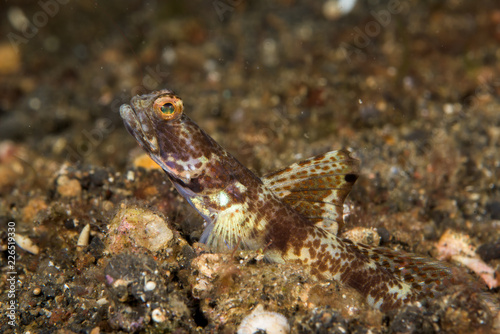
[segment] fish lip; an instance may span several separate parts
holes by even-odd
[[[151,120],[147,112],[142,109],[144,108],[139,108],[141,98],[138,96],[133,96],[130,104],[122,104],[120,107],[120,115],[124,122],[124,124],[127,130],[148,153],[153,154],[158,154],[159,150],[158,141],[155,135],[155,129]]]

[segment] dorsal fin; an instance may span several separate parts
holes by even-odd
[[[270,189],[287,204],[305,216],[313,223],[327,229],[336,234],[343,225],[343,204],[359,174],[359,160],[352,158],[348,150],[339,150],[330,152],[295,163],[288,167],[266,175],[261,178],[265,185]]]

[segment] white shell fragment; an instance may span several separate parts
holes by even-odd
[[[30,253],[37,255],[39,252],[39,247],[33,243],[33,242],[29,237],[21,235],[22,234],[16,234],[15,237],[15,241],[18,246],[24,250]]]
[[[80,234],[77,242],[77,246],[81,246],[83,247],[88,245],[89,244],[90,234],[90,224],[87,224],[82,230]]]
[[[264,331],[268,334],[283,334],[290,333],[290,327],[286,318],[282,315],[278,313],[274,312],[265,311],[263,306],[258,304],[251,314],[244,318],[237,331],[237,334],[251,334],[255,333],[259,331]]]
[[[144,289],[146,291],[151,291],[155,289],[156,287],[156,283],[154,281],[150,281],[146,283]]]
[[[165,321],[166,320],[166,316],[165,313],[162,309],[158,308],[157,308],[152,311],[151,317],[154,322],[160,323]]]
[[[102,306],[108,303],[109,303],[107,299],[106,298],[102,298],[96,301],[97,305]]]

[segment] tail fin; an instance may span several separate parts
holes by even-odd
[[[437,298],[449,286],[462,283],[472,286],[470,278],[465,274],[460,274],[458,268],[451,267],[442,262],[411,254],[403,253],[380,247],[373,247],[362,244],[356,244],[348,240],[341,240],[346,244],[348,251],[353,253],[365,263],[361,265],[353,265],[341,281],[361,292],[373,306],[382,310],[387,310],[395,308],[407,303],[428,298]]]

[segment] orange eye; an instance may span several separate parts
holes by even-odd
[[[163,96],[155,100],[153,107],[157,114],[161,116],[164,120],[171,120],[178,117],[182,113],[183,109],[183,105],[182,100],[176,97],[172,96]]]

